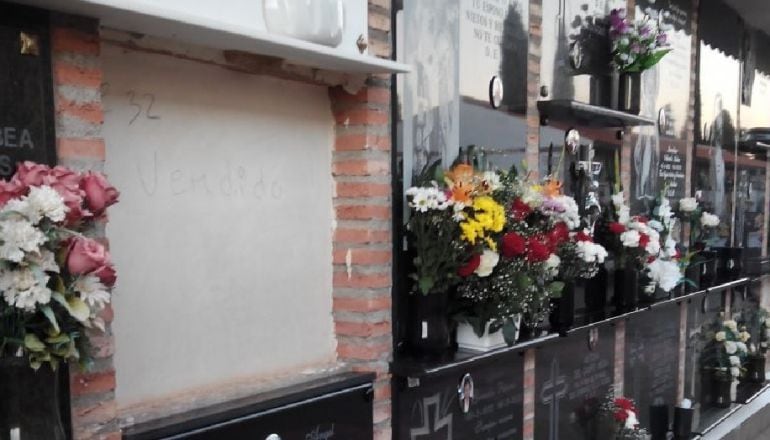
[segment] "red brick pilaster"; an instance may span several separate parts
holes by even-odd
[[[539,175],[540,123],[540,118],[537,103],[539,97],[540,81],[540,70],[542,35],[542,0],[529,0],[529,45],[527,59],[527,139],[525,159],[528,167],[535,177]]]
[[[535,372],[536,356],[535,349],[529,349],[524,354],[523,403],[523,440],[534,440],[535,412]]]
[[[97,23],[92,20],[56,15],[52,18],[51,35],[52,61],[57,149],[59,163],[80,170],[102,170],[105,157],[105,145],[101,135],[103,116],[100,91],[102,76],[99,61],[100,44]],[[114,351],[113,337],[109,328],[106,333],[96,332],[89,335],[93,349],[91,354],[94,359],[93,369],[83,372],[73,365],[70,380],[73,429],[74,438],[78,440],[95,439],[120,439],[120,433],[117,423],[117,411],[114,397],[115,375],[112,358]],[[112,310],[108,308],[103,315],[107,323],[112,322]]]
[[[334,275],[333,279],[334,295],[333,309],[338,346],[337,351],[339,359],[357,371],[368,371],[377,373],[374,394],[375,439],[391,439],[391,397],[389,364],[392,354],[392,330],[391,307],[392,263],[391,220],[392,211],[390,155],[391,147],[390,124],[391,95],[389,75],[372,75],[367,79],[365,88],[353,94],[340,87],[330,88],[331,103],[336,123],[332,170],[334,183],[335,226],[333,248]],[[369,51],[374,55],[390,58],[391,52],[390,29],[390,0],[369,0]]]

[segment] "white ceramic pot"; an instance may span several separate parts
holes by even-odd
[[[459,348],[475,351],[488,351],[504,347],[507,345],[503,335],[502,328],[492,333],[488,332],[491,322],[487,322],[485,326],[485,332],[481,337],[477,336],[470,324],[463,322],[458,324],[457,331],[457,343]],[[521,315],[514,315],[513,319],[516,326],[516,340],[518,337],[520,327]]]
[[[269,32],[335,48],[341,43],[344,29],[344,0],[264,0],[263,7],[265,24]]]

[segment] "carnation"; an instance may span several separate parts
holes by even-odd
[[[688,197],[680,199],[679,204],[679,209],[683,212],[689,213],[694,211],[697,209],[698,205],[696,198],[692,197]]]
[[[45,217],[54,222],[59,222],[63,221],[68,210],[63,199],[58,192],[49,186],[42,186],[38,187],[31,187],[27,199],[31,209],[40,217]]]
[[[495,267],[499,261],[499,253],[486,249],[481,255],[479,265],[474,272],[480,277],[486,277],[490,275]]]
[[[0,244],[0,259],[18,263],[22,261],[26,252],[38,252],[39,248],[46,240],[45,235],[30,222],[18,216],[8,218],[0,222],[0,235],[2,238],[2,244]]]
[[[633,248],[638,247],[641,236],[638,231],[632,230],[627,230],[620,235],[620,239],[623,245],[623,246]]]
[[[576,245],[577,247],[577,253],[580,258],[587,263],[603,263],[608,254],[608,253],[604,247],[595,243],[587,241],[578,241]]]
[[[663,291],[668,292],[678,285],[682,278],[682,274],[677,262],[667,260],[657,259],[647,266],[648,274],[651,280],[660,287]]]
[[[719,342],[725,341],[726,339],[726,334],[724,331],[720,331],[715,334],[715,340]]]
[[[49,304],[52,292],[47,286],[49,278],[41,269],[21,268],[16,270],[5,270],[0,273],[0,289],[3,293],[3,297],[5,301],[9,305],[29,312],[33,312],[38,304]]]

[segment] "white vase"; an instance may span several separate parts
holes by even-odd
[[[460,322],[457,328],[457,343],[459,348],[474,351],[488,351],[500,348],[505,347],[507,344],[504,338],[502,329],[498,329],[497,331],[490,333],[489,329],[491,322],[486,322],[484,334],[481,337],[477,336],[471,325],[465,322]],[[516,330],[515,339],[518,339],[521,319],[521,315],[513,315],[513,319],[516,326]]]
[[[269,32],[332,47],[338,46],[342,41],[344,26],[344,0],[264,0],[263,9],[265,24]]]

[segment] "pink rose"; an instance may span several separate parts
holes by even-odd
[[[62,166],[56,166],[49,172],[46,179],[45,178],[47,184],[51,185],[58,183],[67,188],[73,191],[79,189],[82,176],[78,173]]]
[[[69,252],[66,263],[68,271],[73,275],[81,275],[90,273],[98,269],[103,266],[109,265],[109,255],[104,246],[97,241],[89,238],[81,237],[75,237],[70,240]]]
[[[119,193],[107,180],[102,173],[88,172],[82,177],[81,184],[81,188],[85,194],[85,199],[87,207],[97,216],[104,212],[105,209],[118,201]]]
[[[13,177],[13,181],[20,186],[26,187],[43,185],[45,177],[47,176],[51,169],[46,165],[28,161],[24,161],[18,165],[16,173]]]
[[[20,186],[17,182],[0,180],[0,207],[4,206],[9,200],[22,196],[24,192],[25,188]]]
[[[75,224],[83,218],[91,217],[92,215],[88,210],[83,208],[84,192],[78,187],[73,187],[70,185],[66,185],[59,181],[57,181],[50,184],[51,187],[59,193],[68,209],[65,220],[66,226],[71,226]]]
[[[104,285],[108,287],[113,287],[116,281],[116,273],[113,266],[109,262],[110,258],[108,253],[107,258],[108,263],[96,269],[93,273],[93,275],[97,276]]]

